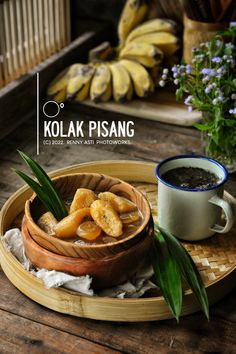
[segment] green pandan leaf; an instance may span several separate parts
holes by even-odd
[[[182,305],[182,296],[181,275],[179,267],[174,257],[172,257],[169,251],[167,243],[164,238],[160,232],[155,232],[154,237],[154,250],[152,263],[156,280],[161,290],[165,300],[172,312],[178,322],[181,311]]]
[[[203,311],[209,321],[209,306],[207,294],[202,280],[200,275],[194,262],[189,254],[180,242],[169,232],[159,227],[160,232],[167,243],[171,254],[175,259],[180,269],[182,274],[188,283],[194,294],[201,306]]]
[[[61,219],[69,214],[68,213],[64,203],[62,199],[56,190],[51,180],[44,170],[37,164],[34,160],[24,153],[18,150],[19,153],[22,158],[27,164],[45,191],[49,195],[51,199],[57,214],[60,220]]]
[[[64,202],[54,186],[53,182],[51,180],[44,170],[34,160],[24,153],[18,150],[19,153],[22,158],[30,168],[34,175],[37,179],[39,183],[35,182],[34,180],[20,171],[15,171],[33,190],[38,196],[48,210],[50,210],[58,221],[64,218],[68,213]]]

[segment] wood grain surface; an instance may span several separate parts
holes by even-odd
[[[113,113],[114,112],[124,113],[129,115],[132,117],[136,117],[172,124],[183,126],[191,126],[195,123],[199,123],[201,120],[201,113],[197,112],[193,112],[189,113],[185,105],[181,102],[176,102],[175,95],[174,93],[168,92],[168,90],[159,88],[150,98],[142,99],[135,99],[125,104],[121,104],[116,102],[110,101],[112,102],[101,103],[98,105],[90,100],[83,101],[83,104]]]
[[[51,311],[31,301],[17,290],[0,271],[0,307],[1,311],[0,334],[0,353],[66,353],[70,350],[79,353],[111,353],[118,352],[138,354],[162,353],[179,354],[192,353],[197,354],[216,353],[233,354],[236,350],[236,294],[235,290],[221,301],[215,305],[211,307],[211,319],[209,324],[201,313],[182,318],[178,326],[174,320],[148,323],[112,323],[76,318]],[[66,165],[73,164],[104,159],[136,159],[157,162],[171,155],[185,153],[201,153],[200,135],[197,131],[189,128],[182,128],[145,120],[137,119],[135,123],[135,135],[131,145],[67,146],[41,146],[40,156],[36,159],[48,172]],[[0,205],[2,206],[9,196],[23,184],[10,168],[15,167],[28,171],[15,151],[17,147],[36,158],[36,151],[35,116],[26,122],[1,142],[0,173]],[[61,117],[66,121],[78,119],[89,120],[110,119],[109,113],[100,113],[94,109],[84,108],[79,112],[69,105],[64,110]],[[236,177],[231,177],[225,188],[236,197]],[[52,344],[53,333],[64,335],[64,341],[60,341],[56,351]],[[74,348],[67,346],[66,341],[67,337],[70,344],[70,337],[76,343]],[[112,114],[112,120],[120,119],[120,114]],[[83,342],[87,346],[79,345],[79,341]],[[37,333],[37,328],[42,328],[41,332]],[[130,118],[122,116],[122,120]]]

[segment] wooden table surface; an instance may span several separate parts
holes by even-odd
[[[179,353],[183,354],[188,353],[236,353],[236,294],[235,290],[218,303],[211,307],[211,319],[209,324],[201,312],[181,318],[179,325],[175,320],[171,320],[142,323],[115,323],[76,318],[54,312],[35,303],[22,294],[9,282],[4,273],[0,271],[0,353],[19,354],[24,353],[103,353],[166,353],[170,354]],[[185,153],[197,153],[201,151],[200,135],[196,130],[189,128],[184,128],[138,119],[135,122],[135,135],[130,145],[46,146],[41,145],[37,160],[48,172],[69,165],[98,160],[117,159],[126,159],[150,161],[157,162],[168,156]],[[18,128],[0,143],[1,152],[0,165],[0,206],[2,206],[9,196],[23,184],[19,178],[12,172],[11,168],[16,167],[26,171],[16,152],[16,147],[36,158],[36,121],[33,117]],[[85,108],[76,111],[73,106],[67,106],[63,110],[60,117],[67,121],[71,120],[108,119],[108,113],[97,113],[93,110]],[[236,197],[236,179],[232,177],[226,188]],[[121,116],[113,115],[112,120],[121,119]]]

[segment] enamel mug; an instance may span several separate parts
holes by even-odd
[[[223,197],[224,185],[228,178],[228,173],[224,166],[215,160],[206,157],[194,155],[182,155],[169,158],[159,163],[156,169],[156,176],[158,180],[158,224],[163,228],[169,231],[178,238],[189,241],[195,241],[204,239],[209,237],[216,233],[225,233],[229,231],[233,225],[234,221],[234,214],[231,206]],[[177,187],[166,182],[162,178],[163,174],[168,171],[180,167],[197,167],[213,173],[219,178],[217,184],[207,188],[192,188]],[[223,227],[221,224],[221,219],[222,211],[224,212],[226,221]]]

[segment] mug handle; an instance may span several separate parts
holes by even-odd
[[[210,229],[218,233],[226,233],[232,228],[234,221],[234,213],[231,206],[228,202],[216,195],[209,199],[209,202],[222,208],[225,214],[226,218],[226,222],[225,226],[223,226],[216,224],[212,227]]]

